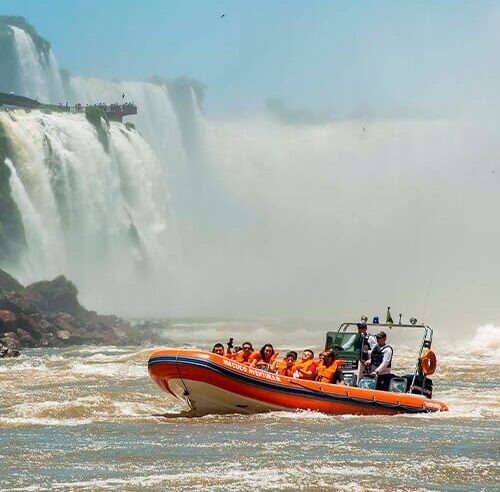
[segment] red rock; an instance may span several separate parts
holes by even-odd
[[[7,310],[0,310],[0,323],[3,322],[15,322],[17,318],[16,319],[16,315],[12,312]]]
[[[27,331],[20,328],[17,331],[18,338],[21,343],[22,347],[35,347],[37,346],[37,342],[33,336],[28,332]]]
[[[58,338],[62,339],[63,340],[67,340],[71,338],[71,334],[69,331],[65,330],[58,330],[56,334]]]

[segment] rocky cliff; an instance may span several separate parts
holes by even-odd
[[[40,281],[25,287],[6,272],[0,269],[0,357],[19,355],[19,351],[24,348],[49,347],[58,347],[77,344],[104,344],[115,345],[135,343],[142,340],[141,334],[126,321],[112,315],[100,315],[81,306],[77,298],[78,294],[76,286],[62,275],[50,281]]]

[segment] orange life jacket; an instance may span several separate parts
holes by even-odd
[[[250,365],[251,362],[254,355],[257,354],[260,356],[260,352],[250,352],[247,356],[244,350],[240,350],[242,351],[237,352],[234,357],[234,360],[245,365]]]
[[[285,360],[278,362],[277,369],[277,374],[290,377],[293,377],[296,367],[294,363],[290,368]]]
[[[312,360],[309,360],[305,361],[295,362],[295,369],[306,372],[307,371],[313,372],[312,373],[311,375],[307,374],[300,373],[300,378],[304,379],[313,380],[316,374],[316,369],[317,365],[316,361]]]
[[[262,358],[260,352],[253,352],[249,359],[250,364],[251,363],[255,360],[257,361],[257,368],[259,365],[259,363],[271,365],[276,359],[279,355],[279,352],[276,352],[273,354],[268,362],[265,362]]]
[[[327,383],[331,382],[337,369],[341,364],[339,360],[335,360],[331,365],[327,367],[321,363],[317,369],[317,376],[316,380],[320,382]]]

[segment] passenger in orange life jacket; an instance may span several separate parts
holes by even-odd
[[[270,344],[265,344],[260,350],[260,352],[254,352],[250,359],[250,366],[262,369],[269,369],[279,355],[279,352],[275,352],[273,346]]]
[[[212,353],[222,356],[226,355],[225,354],[224,346],[220,343],[216,343],[213,348],[212,351]]]
[[[298,378],[312,380],[315,378],[317,369],[317,364],[314,360],[314,354],[312,350],[307,349],[303,351],[301,360],[295,364],[295,368],[298,373]]]
[[[331,350],[323,354],[320,354],[320,360],[322,357],[322,362],[318,367],[317,371],[316,380],[323,383],[344,384],[344,376],[342,371],[336,359],[335,352]]]
[[[275,362],[271,367],[277,366],[277,374],[290,377],[293,377],[296,369],[295,365],[298,356],[297,352],[293,351],[289,351],[286,355],[284,360],[277,363]]]
[[[253,351],[253,347],[251,343],[249,342],[244,342],[242,346],[242,350],[238,351],[234,356],[234,360],[245,365],[250,365],[251,361],[252,360],[250,360],[254,352]]]

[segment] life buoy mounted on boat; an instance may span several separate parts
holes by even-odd
[[[419,359],[420,367],[422,372],[425,376],[429,376],[435,373],[437,363],[437,359],[435,354],[430,348],[426,348],[423,353]]]

